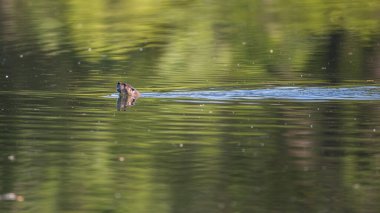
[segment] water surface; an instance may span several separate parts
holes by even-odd
[[[379,96],[380,58],[380,4],[376,1],[340,0],[332,2],[307,1],[303,2],[263,1],[143,1],[48,1],[44,0],[24,1],[0,0],[0,212],[187,212],[380,212],[380,186],[379,136],[380,128],[380,100]],[[127,81],[144,94],[131,106],[120,107],[115,89],[116,81]]]

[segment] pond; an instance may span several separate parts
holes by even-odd
[[[258,1],[238,0],[229,2],[209,1],[174,1],[98,0],[92,1],[0,0],[0,212],[101,212],[105,213],[148,212],[380,212],[380,206],[380,46],[380,5],[377,0],[339,0],[328,3],[321,1]],[[114,91],[117,81],[128,82],[141,92],[141,97],[131,102]]]

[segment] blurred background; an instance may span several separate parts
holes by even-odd
[[[377,94],[380,75],[380,4],[378,0],[336,0],[327,2],[319,0],[244,0],[226,1],[204,0],[98,0],[90,1],[68,0],[0,0],[0,212],[271,212],[380,212],[380,143],[380,100],[299,101],[295,100],[237,100],[215,101],[196,99],[175,100],[155,97],[139,98],[137,105],[118,112],[116,99],[106,97],[115,92],[116,81],[127,81],[143,93],[164,93],[170,91],[227,90],[240,89],[251,90],[281,86],[314,87],[374,87]]]

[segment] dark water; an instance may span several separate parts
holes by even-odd
[[[0,0],[0,212],[197,212],[380,212],[380,85],[380,5],[378,1],[341,0],[330,2],[308,1],[303,2],[289,1],[127,1],[94,1]],[[143,94],[130,107],[114,94],[116,81],[127,81]]]

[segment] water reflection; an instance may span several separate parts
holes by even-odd
[[[119,94],[117,100],[117,102],[116,107],[118,111],[125,111],[130,107],[135,105],[137,100],[140,97],[136,96],[133,96],[125,94]]]
[[[138,0],[50,1],[45,0],[23,1],[0,0],[0,212],[153,212],[219,212],[380,212],[379,153],[380,106],[378,98],[380,25],[378,0],[302,1],[170,1]],[[118,96],[115,110],[115,99],[103,98],[114,91],[114,82],[124,78],[142,91],[143,98],[133,100],[126,96]],[[329,101],[314,101],[319,97],[327,97]]]

